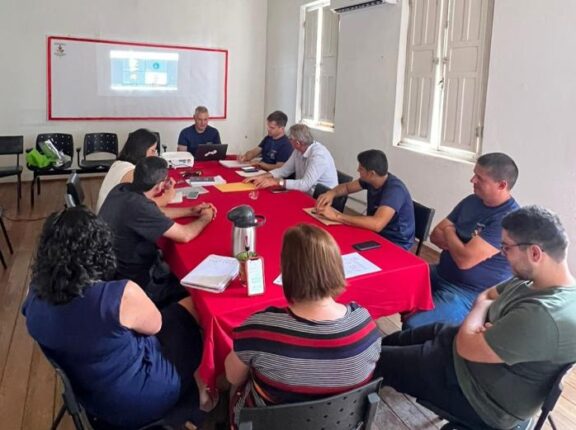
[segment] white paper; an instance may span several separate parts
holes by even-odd
[[[169,203],[172,204],[182,203],[183,199],[183,194],[181,191],[177,191]]]
[[[381,269],[377,266],[355,251],[354,253],[347,254],[342,256],[343,265],[344,269],[345,279],[351,278],[366,274],[373,273],[380,271]],[[282,276],[281,274],[272,282],[277,285],[282,285]]]
[[[191,186],[187,187],[177,188],[177,192],[181,192],[184,196],[188,195],[191,192],[196,192],[199,194],[204,194],[209,192],[209,191],[201,186]]]
[[[251,165],[250,162],[242,162],[235,160],[219,160],[219,163],[223,166],[229,168],[236,168],[247,167]]]
[[[258,170],[255,172],[245,172],[241,170],[236,171],[234,172],[243,177],[251,177],[256,176],[266,173],[268,173],[264,170]]]
[[[190,272],[181,280],[181,284],[186,287],[197,288],[218,292],[223,291],[231,280],[237,276],[239,271],[239,264],[236,258],[212,254],[207,257],[195,268]]]

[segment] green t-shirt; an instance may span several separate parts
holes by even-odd
[[[509,428],[535,414],[541,406],[553,382],[564,365],[576,361],[576,286],[547,288],[539,290],[531,288],[531,283],[513,278],[497,287],[500,296],[489,308],[487,320],[494,325],[484,333],[488,344],[504,362],[500,364],[477,363],[466,360],[458,355],[454,346],[454,365],[459,384],[465,396],[479,415],[488,425],[498,428]]]

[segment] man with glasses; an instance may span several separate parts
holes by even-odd
[[[177,242],[187,242],[195,238],[215,217],[216,211],[213,205],[205,203],[191,207],[159,209],[152,199],[162,192],[169,182],[167,161],[159,157],[146,157],[138,162],[134,171],[133,183],[121,183],[111,190],[98,213],[111,227],[114,233],[114,247],[118,262],[117,279],[129,279],[140,285],[153,301],[160,307],[186,297],[187,293],[162,259],[156,243],[162,236]],[[187,224],[176,223],[172,219],[191,216],[197,219]]]
[[[535,415],[541,406],[553,382],[565,367],[576,360],[576,280],[568,268],[567,257],[568,237],[557,216],[543,207],[529,206],[515,211],[504,217],[501,248],[511,267],[514,277],[481,293],[476,300],[472,309],[460,327],[441,324],[433,324],[395,333],[383,339],[381,356],[374,377],[384,376],[384,384],[433,404],[472,428],[511,428]]]
[[[406,316],[404,322],[404,328],[413,328],[435,322],[458,324],[465,318],[478,294],[490,287],[510,277],[510,267],[500,252],[501,219],[519,206],[510,194],[518,176],[518,169],[515,163],[508,155],[501,153],[489,153],[478,158],[471,181],[474,193],[461,201],[446,218],[441,221],[431,233],[430,240],[442,250],[439,264],[431,267],[431,283],[435,309]]]

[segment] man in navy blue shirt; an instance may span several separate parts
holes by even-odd
[[[317,213],[331,220],[375,231],[387,239],[405,249],[410,249],[414,243],[415,225],[413,203],[409,192],[401,180],[388,172],[388,162],[385,154],[379,150],[367,150],[357,155],[359,179],[347,183],[341,184],[317,198],[316,209]],[[358,192],[363,189],[367,189],[367,216],[343,214],[330,206],[334,198]]]
[[[438,322],[453,324],[460,324],[467,315],[479,293],[511,277],[512,273],[507,260],[500,252],[502,230],[501,221],[506,215],[519,207],[510,194],[518,176],[518,169],[515,163],[508,155],[501,153],[490,153],[482,156],[477,160],[472,179],[474,193],[461,201],[443,221],[436,225],[429,239],[442,250],[439,264],[431,267],[431,281],[435,309],[405,317],[404,328],[412,328]]]
[[[248,162],[261,154],[261,161],[253,163],[255,166],[268,171],[281,167],[288,159],[292,153],[293,149],[288,138],[285,133],[285,129],[288,119],[286,114],[280,111],[273,111],[267,118],[267,135],[258,146],[248,151],[244,154],[238,157],[239,161],[244,162]]]
[[[178,141],[178,151],[187,151],[194,156],[199,144],[221,144],[221,141],[219,133],[217,129],[208,125],[209,115],[207,108],[203,106],[199,106],[195,108],[194,120],[194,124],[188,127],[183,129],[180,133]]]

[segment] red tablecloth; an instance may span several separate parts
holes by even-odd
[[[346,290],[337,300],[344,303],[354,301],[367,308],[374,319],[399,312],[431,309],[433,305],[430,290],[428,265],[421,259],[367,230],[346,226],[325,226],[306,214],[301,208],[313,207],[314,201],[309,195],[296,191],[274,194],[268,190],[259,190],[257,200],[250,199],[247,192],[223,193],[213,187],[206,187],[210,192],[202,195],[196,200],[186,200],[181,205],[190,205],[205,202],[212,202],[218,209],[218,217],[196,238],[187,244],[179,244],[166,240],[160,242],[166,260],[175,274],[181,278],[196,266],[209,254],[230,255],[232,225],[225,215],[232,208],[241,204],[248,204],[253,207],[256,213],[266,217],[266,223],[257,230],[256,250],[264,258],[266,291],[264,295],[248,297],[245,288],[237,280],[232,282],[224,293],[216,294],[193,289],[189,290],[197,308],[204,333],[204,348],[202,362],[199,370],[201,378],[210,386],[214,386],[216,377],[223,372],[224,360],[232,346],[231,331],[250,315],[269,306],[286,304],[281,287],[272,283],[280,273],[280,252],[283,233],[291,226],[303,222],[317,225],[325,228],[333,235],[340,247],[342,254],[353,252],[352,244],[373,239],[381,244],[380,248],[362,252],[363,256],[381,268],[380,272],[349,279]],[[203,162],[195,165],[193,170],[201,170],[204,176],[222,175],[228,182],[238,182],[243,179],[231,169],[224,168],[216,162]],[[180,179],[180,173],[186,170],[171,171],[173,178]]]

